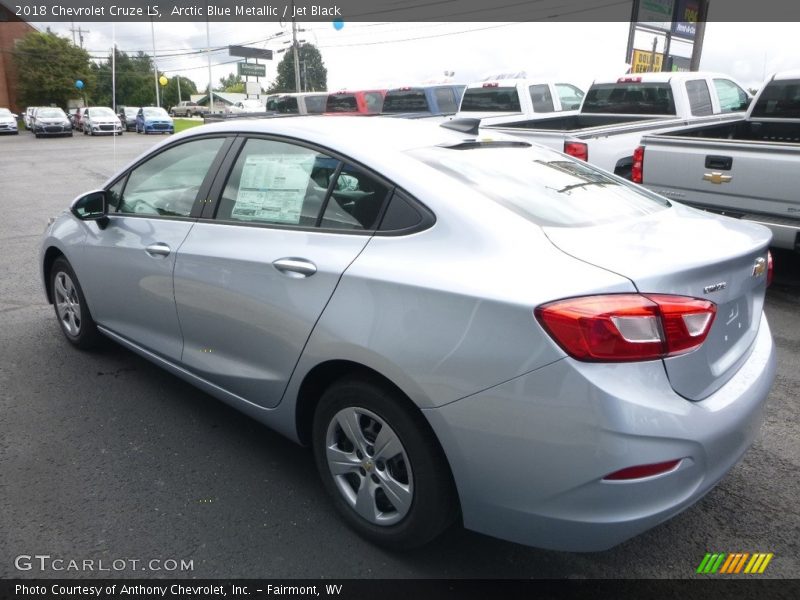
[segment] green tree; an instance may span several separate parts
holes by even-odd
[[[155,85],[153,71],[153,64],[150,56],[142,52],[132,56],[116,49],[115,54],[116,106],[146,106],[155,104]],[[96,81],[95,91],[92,103],[105,106],[112,106],[112,56],[109,52],[108,58],[104,62],[93,65]]]
[[[217,91],[233,93],[245,93],[245,85],[239,74],[230,73],[229,75],[220,79],[220,86],[214,90]]]
[[[327,71],[318,48],[312,44],[307,43],[299,46],[298,50],[300,66],[301,91],[325,91],[327,87]],[[290,47],[277,67],[277,77],[267,93],[292,92],[297,92],[295,82],[294,53]]]
[[[85,95],[90,98],[94,89],[95,75],[91,67],[88,53],[81,48],[73,46],[67,38],[48,32],[31,32],[20,41],[13,52],[14,59],[18,74],[20,99],[25,104],[34,106],[55,104],[65,108],[69,100]],[[75,88],[75,83],[78,79],[84,82],[84,88],[81,92]]]

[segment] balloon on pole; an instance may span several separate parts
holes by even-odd
[[[84,82],[80,79],[75,81],[75,85],[76,89],[80,90],[84,88]]]
[[[168,79],[166,76],[162,75],[159,79],[159,82],[162,87],[167,85],[168,83]]]
[[[334,19],[332,23],[334,28],[338,31],[340,31],[344,26],[344,21],[341,19]]]

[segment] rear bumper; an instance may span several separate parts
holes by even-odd
[[[701,402],[689,402],[671,389],[661,361],[612,365],[581,363],[567,358],[490,389],[439,408],[424,411],[439,438],[450,463],[460,497],[465,527],[514,542],[557,550],[596,551],[607,549],[652,527],[686,509],[708,492],[739,460],[752,443],[761,424],[763,407],[775,374],[775,350],[766,317],[762,317],[759,333],[743,366],[722,388]],[[619,482],[603,481],[603,477],[624,467],[682,459],[676,470],[658,476]]]

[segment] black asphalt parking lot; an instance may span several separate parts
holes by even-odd
[[[41,288],[37,260],[40,237],[49,218],[64,209],[77,194],[99,187],[111,174],[164,138],[127,134],[121,137],[37,139],[23,130],[18,136],[0,137],[0,269],[0,565],[0,577],[88,577],[98,573],[18,569],[20,555],[44,555],[78,562],[127,560],[127,567],[101,576],[227,578],[691,578],[706,552],[774,552],[764,577],[796,578],[800,572],[800,433],[798,397],[800,386],[800,261],[795,253],[775,252],[777,280],[768,293],[766,309],[778,349],[778,371],[759,438],[742,462],[703,500],[674,519],[611,550],[599,553],[575,554],[529,548],[455,528],[429,547],[409,553],[391,553],[377,548],[355,535],[336,514],[318,479],[310,453],[128,351],[112,344],[100,354],[75,351],[62,336]],[[193,570],[142,569],[142,564],[155,559],[163,566],[192,560]]]

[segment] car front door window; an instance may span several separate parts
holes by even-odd
[[[206,177],[209,169],[224,142],[224,138],[208,138],[178,145],[164,151],[132,170],[130,174],[118,209],[119,213],[158,216],[189,217],[201,185]]]

